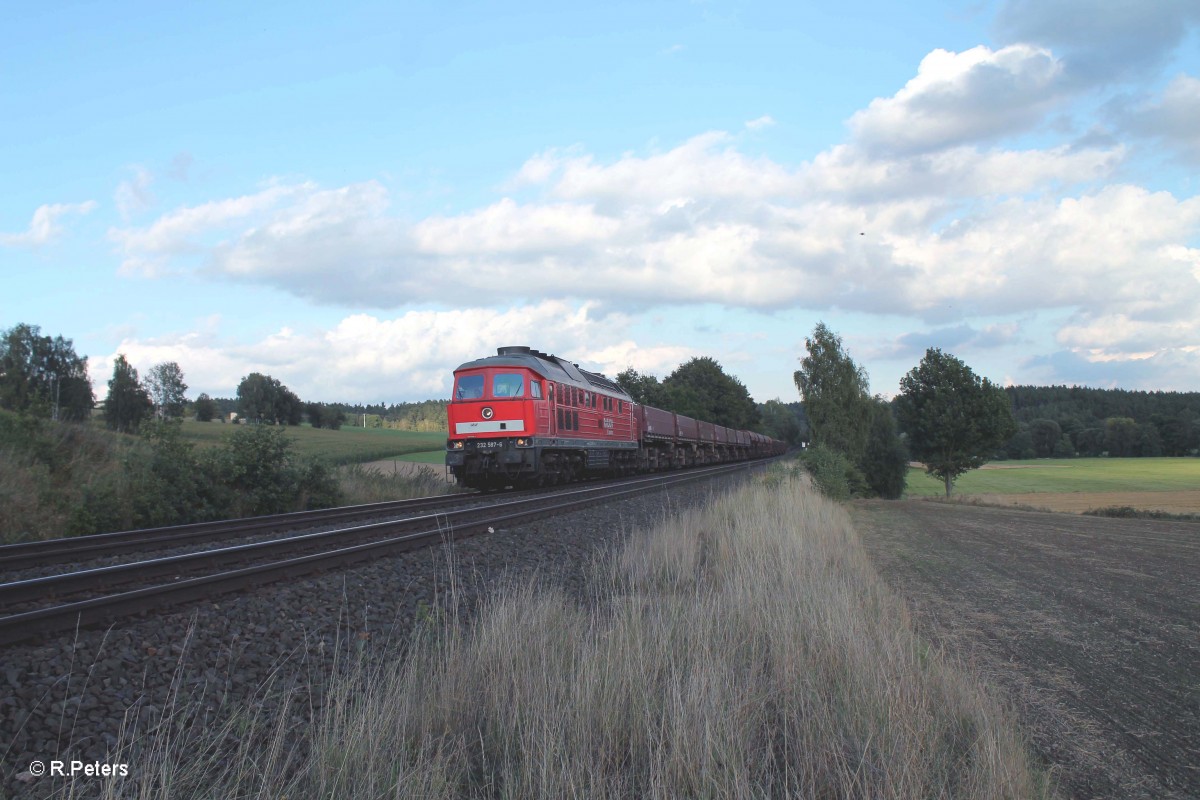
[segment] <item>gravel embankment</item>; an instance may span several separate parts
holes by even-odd
[[[417,624],[445,605],[453,586],[461,609],[469,612],[488,591],[508,581],[542,580],[583,596],[585,573],[597,554],[618,545],[631,532],[650,527],[665,515],[695,506],[742,481],[749,472],[734,477],[711,479],[436,547],[410,552],[335,573],[266,587],[99,630],[86,630],[57,640],[0,649],[0,797],[46,797],[56,788],[51,778],[31,779],[27,773],[32,762],[53,760],[111,763],[108,753],[121,740],[153,733],[161,718],[209,724],[233,709],[259,708],[271,717],[272,705],[288,693],[293,699],[291,723],[302,728],[320,699],[325,680],[349,654],[394,654]]]

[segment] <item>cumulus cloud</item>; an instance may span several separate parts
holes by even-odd
[[[998,24],[1011,39],[1004,47],[931,52],[896,94],[876,99],[848,120],[850,138],[797,165],[749,155],[740,144],[774,119],[763,115],[736,132],[707,131],[667,148],[600,158],[579,146],[545,149],[516,167],[504,195],[472,207],[412,220],[391,213],[388,187],[374,181],[329,188],[310,182],[275,183],[248,194],[176,209],[143,226],[124,225],[109,231],[126,275],[154,276],[189,268],[213,277],[266,284],[324,304],[383,310],[450,303],[476,309],[523,302],[526,316],[548,303],[594,302],[628,310],[657,306],[706,304],[769,311],[808,309],[908,316],[926,329],[891,342],[893,352],[941,345],[983,349],[1009,345],[1022,335],[1007,321],[981,330],[963,321],[977,315],[1000,320],[1044,310],[1066,320],[1056,345],[1097,358],[1131,358],[1157,339],[1163,347],[1186,347],[1196,331],[1185,322],[1200,305],[1200,268],[1193,245],[1200,234],[1200,198],[1149,191],[1129,180],[1126,133],[1154,137],[1194,155],[1200,81],[1183,75],[1157,99],[1129,105],[1119,123],[1077,136],[1074,113],[1088,42],[1057,28],[1069,14],[1089,12],[1067,0],[1049,0],[1043,5],[1006,4]],[[1150,59],[1148,43],[1171,44],[1161,25],[1189,26],[1195,15],[1179,4],[1146,10],[1148,28],[1134,28],[1133,58]],[[379,315],[345,321],[357,341],[365,325],[381,341],[408,329]],[[1120,28],[1121,14],[1104,7],[1083,24],[1103,32]],[[589,351],[597,361],[634,355],[615,340]],[[293,331],[278,333],[279,342],[323,348]],[[1036,147],[1005,142],[1032,131],[1043,141]]]
[[[73,214],[87,215],[97,207],[97,203],[91,200],[82,203],[48,204],[37,207],[27,229],[20,233],[0,233],[0,244],[12,247],[34,247],[47,244],[60,236],[64,229],[60,221],[62,217]]]
[[[1018,43],[995,51],[981,45],[961,53],[935,50],[923,59],[916,75],[894,97],[874,99],[867,108],[852,115],[849,123],[855,142],[873,152],[889,154],[923,153],[964,144],[983,142],[1026,131],[1041,122],[1047,109],[1061,96],[1061,65],[1049,50]]]
[[[113,230],[127,272],[151,274],[173,260],[200,257],[211,274],[274,285],[320,302],[379,308],[447,301],[483,306],[501,298],[593,299],[633,306],[702,303],[763,309],[806,308],[906,314],[945,324],[972,314],[1000,315],[1041,308],[1139,309],[1138,313],[1177,314],[1200,303],[1194,263],[1186,244],[1200,228],[1200,201],[1119,184],[1058,199],[1038,191],[1050,185],[1084,184],[1109,175],[1121,161],[1122,150],[1059,148],[1025,152],[958,147],[927,155],[874,159],[853,145],[834,149],[796,169],[740,154],[725,134],[703,134],[668,151],[601,163],[587,154],[541,154],[521,169],[544,198],[522,203],[507,197],[483,208],[406,223],[388,214],[388,191],[375,181],[327,190],[310,183],[270,186],[255,194],[174,210],[147,227]]]
[[[221,341],[210,325],[205,330],[154,339],[124,338],[107,359],[93,359],[93,381],[101,388],[117,354],[122,352],[140,372],[166,360],[182,364],[192,393],[207,392],[214,396],[233,396],[242,377],[255,371],[271,374],[306,400],[391,403],[449,396],[452,370],[461,363],[495,353],[498,346],[526,343],[570,357],[584,367],[613,375],[630,365],[647,372],[665,372],[698,353],[684,346],[634,341],[626,335],[629,317],[604,311],[594,304],[545,301],[534,304],[496,308],[411,311],[391,318],[366,314],[350,314],[330,329],[301,331],[285,327],[256,342],[245,344]]]
[[[1011,200],[952,222],[940,230],[895,239],[895,260],[912,265],[918,278],[907,285],[907,308],[935,316],[940,306],[966,303],[965,313],[1008,313],[1024,309],[1084,306],[1091,308],[1127,307],[1131,305],[1177,311],[1187,304],[1200,304],[1200,282],[1196,282],[1189,259],[1180,257],[1179,243],[1194,236],[1200,224],[1200,197],[1180,201],[1167,192],[1152,193],[1139,187],[1112,185],[1094,194],[1032,202]]]
[[[1200,22],[1200,5],[1192,0],[1156,0],[1150,3],[1113,2],[1097,3],[1092,0],[1007,0],[999,10],[994,23],[997,34],[1002,40],[1044,46],[1062,53],[1066,72],[1072,84],[1085,86],[1148,76],[1163,65],[1172,52]]]
[[[1067,186],[1101,180],[1113,174],[1125,157],[1125,147],[1118,143],[1105,143],[1105,146],[1085,147],[1062,145],[1040,150],[982,150],[969,146],[954,147],[931,153],[902,157],[880,158],[852,145],[840,145],[819,154],[803,173],[805,191],[860,204],[877,204],[933,198],[945,201],[1029,194],[1055,184]],[[935,208],[944,208],[945,202],[939,202]]]
[[[146,228],[111,228],[108,234],[124,256],[121,267],[121,274],[152,276],[160,274],[167,266],[171,258],[209,252],[213,244],[211,237],[226,232],[231,225],[244,226],[278,206],[285,199],[312,192],[316,188],[311,183],[295,186],[271,186],[255,194],[215,201],[192,207],[186,207],[167,213]],[[242,235],[252,235],[256,229],[252,227]]]
[[[1121,128],[1138,135],[1155,139],[1181,155],[1184,160],[1194,165],[1200,165],[1200,108],[1200,79],[1186,75],[1178,75],[1169,84],[1159,99],[1143,103],[1134,107],[1119,107],[1115,115]]]
[[[755,199],[792,194],[800,188],[797,172],[765,158],[752,159],[739,152],[731,135],[720,130],[698,135],[669,150],[644,157],[628,154],[609,164],[599,164],[589,155],[562,156],[553,151],[534,157],[534,169],[522,168],[521,174],[541,176],[541,183],[552,183],[552,194],[561,199],[593,199],[602,212],[619,210],[615,204],[634,202],[662,208],[681,204],[695,198]]]

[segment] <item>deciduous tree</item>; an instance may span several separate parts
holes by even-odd
[[[1058,423],[1049,419],[1034,419],[1029,426],[1029,430],[1035,453],[1036,458],[1048,458],[1053,456],[1062,436],[1062,432]]]
[[[87,358],[76,355],[71,339],[43,336],[38,326],[19,324],[0,335],[0,406],[14,411],[69,421],[80,421],[89,419],[95,400],[87,370]]]
[[[244,418],[252,421],[279,424],[299,425],[303,418],[304,408],[301,399],[279,381],[270,376],[257,373],[252,373],[241,380],[237,392],[239,414]]]
[[[178,363],[171,361],[157,364],[148,371],[145,383],[159,415],[165,418],[173,418],[182,416],[186,398],[187,386],[183,379],[183,372]]]
[[[143,420],[150,416],[154,407],[150,396],[140,383],[137,370],[130,365],[123,354],[119,354],[114,364],[113,376],[108,383],[108,396],[104,403],[104,417],[108,428],[122,432],[135,432]]]
[[[652,375],[640,373],[632,367],[629,367],[616,375],[616,383],[637,403],[654,407],[665,408],[667,404],[664,390],[658,378]]]
[[[908,446],[913,456],[925,463],[927,472],[943,480],[947,497],[951,494],[953,484],[958,475],[982,465],[1017,429],[1009,400],[1001,388],[978,376],[962,361],[936,348],[927,349],[922,362],[902,378],[896,404],[897,417],[908,436]]]
[[[206,422],[210,421],[216,416],[218,411],[216,402],[206,393],[201,393],[197,398],[194,404],[194,408],[197,421]]]
[[[1109,456],[1114,457],[1129,457],[1137,455],[1137,450],[1140,436],[1137,422],[1133,419],[1128,417],[1110,417],[1105,420],[1104,446]]]
[[[696,357],[681,365],[661,382],[674,411],[694,418],[737,429],[747,429],[758,424],[758,410],[746,387],[735,377],[727,374],[716,360],[710,357]]]
[[[867,373],[843,350],[841,338],[831,331],[823,322],[819,322],[805,344],[808,354],[801,360],[801,368],[793,376],[808,418],[813,440],[847,456],[853,462],[858,463],[863,457],[870,429],[871,405]]]
[[[759,406],[760,421],[757,431],[797,446],[802,440],[802,433],[801,422],[793,408],[777,399],[768,401]]]

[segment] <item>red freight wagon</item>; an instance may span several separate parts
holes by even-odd
[[[698,441],[699,437],[697,421],[689,417],[676,414],[676,423],[678,439],[682,442],[693,442]]]

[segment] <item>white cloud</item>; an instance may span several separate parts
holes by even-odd
[[[1167,192],[1151,193],[1138,187],[1113,185],[1095,194],[1032,202],[1011,200],[954,222],[939,231],[894,238],[894,260],[914,267],[916,279],[897,288],[906,295],[900,306],[934,317],[940,308],[958,305],[959,313],[1014,313],[1022,309],[1084,307],[1091,309],[1136,308],[1145,313],[1181,314],[1188,307],[1200,307],[1200,283],[1193,274],[1194,263],[1180,256],[1180,243],[1200,231],[1200,197],[1180,202]]]
[[[750,130],[758,130],[775,125],[776,121],[769,115],[765,115],[758,118],[746,122],[745,127]]]
[[[981,45],[961,53],[935,50],[923,59],[916,75],[894,97],[874,99],[866,109],[855,113],[849,121],[854,141],[874,153],[911,154],[991,140],[1027,130],[1039,123],[1061,93],[1061,65],[1047,49],[1018,44],[995,51]]]
[[[1089,183],[1114,171],[1123,150],[980,151],[963,146],[928,155],[875,159],[853,146],[838,147],[797,170],[742,155],[724,134],[704,134],[665,152],[643,157],[627,155],[605,165],[584,154],[536,156],[523,172],[536,176],[547,199],[520,203],[507,197],[481,209],[407,223],[388,215],[388,192],[375,182],[324,190],[310,183],[271,187],[256,194],[175,210],[146,228],[113,231],[129,267],[197,255],[213,274],[270,284],[321,302],[383,308],[450,299],[466,305],[487,305],[503,299],[556,300],[587,298],[636,306],[706,303],[761,309],[810,308],[918,315],[932,321],[954,321],[970,314],[1009,314],[1036,308],[1138,309],[1138,313],[1177,314],[1188,302],[1200,307],[1194,263],[1185,244],[1200,230],[1200,201],[1120,185],[1057,199],[1039,193],[1048,186]]]
[[[97,203],[91,200],[82,203],[66,204],[46,204],[38,207],[33,214],[29,227],[23,233],[0,233],[0,244],[15,247],[46,245],[62,234],[63,228],[60,218],[70,214],[87,215],[97,207]]]
[[[114,201],[123,220],[127,221],[135,214],[150,208],[154,202],[154,196],[150,189],[153,182],[153,176],[148,170],[141,166],[133,166],[132,170],[134,174],[131,178],[121,182],[114,193]]]
[[[1046,46],[1062,52],[1069,78],[1073,84],[1087,86],[1148,75],[1161,66],[1192,29],[1200,24],[1200,5],[1193,0],[1155,0],[1147,3],[1117,2],[1098,3],[1093,0],[1007,0],[997,12],[995,27],[1002,40]]]
[[[1168,86],[1160,99],[1154,102],[1148,102],[1137,108],[1121,111],[1118,115],[1118,123],[1133,133],[1157,139],[1176,151],[1193,164],[1200,165],[1200,102],[1200,79],[1186,75],[1177,75]]]
[[[475,207],[411,220],[389,212],[389,190],[375,181],[328,188],[306,183],[272,184],[255,193],[174,210],[144,227],[112,229],[127,274],[155,275],[170,269],[202,269],[212,276],[267,284],[318,302],[355,308],[393,309],[449,302],[476,309],[519,302],[526,310],[589,300],[625,309],[700,304],[766,310],[802,309],[900,315],[923,320],[934,339],[959,339],[979,348],[1006,345],[1020,334],[1002,326],[978,331],[960,324],[974,315],[1002,318],[1042,310],[1071,320],[1060,332],[1059,346],[1114,355],[1142,353],[1154,333],[1182,346],[1200,299],[1200,270],[1193,245],[1200,234],[1200,199],[1105,182],[1133,167],[1121,140],[1092,136],[1072,142],[1048,117],[1073,112],[1062,60],[1037,42],[931,53],[901,90],[873,102],[850,119],[851,138],[798,165],[747,155],[732,132],[708,131],[666,149],[602,159],[578,146],[546,149],[515,169],[508,195]],[[1170,85],[1160,101],[1140,108],[1145,133],[1191,147],[1200,82],[1183,75]],[[355,342],[364,325],[382,342],[425,319],[410,312],[395,320],[347,318]],[[321,351],[308,334],[281,330],[277,348]],[[1035,129],[1047,140],[1039,148],[1009,149],[997,142]],[[588,350],[599,362],[622,353],[620,340]],[[748,132],[774,123],[766,116],[744,123]],[[391,368],[374,361],[363,370]],[[573,353],[588,345],[572,339]]]
[[[1110,176],[1120,164],[1125,154],[1124,147],[1119,145],[1106,148],[1076,148],[1064,145],[1042,150],[979,150],[973,147],[961,146],[932,153],[900,157],[878,157],[852,145],[839,145],[818,155],[804,173],[804,189],[829,197],[866,204],[882,204],[916,198],[936,198],[944,201],[1028,194],[1054,184],[1072,185],[1100,180]]]
[[[801,187],[796,172],[767,159],[751,159],[737,151],[729,133],[714,131],[698,135],[667,151],[644,157],[628,154],[609,165],[597,164],[591,156],[556,157],[553,152],[536,158],[537,170],[545,182],[553,181],[552,192],[554,196],[567,199],[594,199],[601,211],[617,210],[609,203],[640,203],[658,207],[678,205],[693,199],[737,198],[744,199],[770,197],[793,193]]]
[[[620,224],[618,220],[596,214],[591,206],[565,203],[520,206],[509,198],[503,200],[477,212],[451,217],[431,217],[417,224],[412,232],[416,248],[426,254],[453,256],[513,253],[535,256],[608,241],[618,232]]]
[[[347,316],[331,329],[300,331],[285,327],[255,343],[241,344],[220,341],[210,329],[156,339],[125,338],[107,359],[93,359],[93,379],[101,392],[117,353],[123,353],[141,373],[163,361],[177,361],[183,368],[191,397],[203,391],[215,396],[233,396],[242,377],[255,371],[273,375],[304,399],[353,402],[397,402],[449,396],[452,369],[464,362],[493,354],[500,345],[529,344],[568,356],[585,368],[601,370],[612,376],[629,365],[649,372],[665,372],[697,353],[686,347],[634,341],[627,336],[628,316],[603,313],[594,304],[545,301],[535,304],[512,307],[411,311],[389,319],[364,313]]]
[[[121,274],[153,276],[160,274],[167,266],[171,257],[207,252],[211,245],[208,237],[222,232],[233,223],[242,224],[269,210],[288,198],[312,191],[315,187],[310,183],[297,186],[272,186],[255,194],[206,203],[198,206],[181,208],[164,215],[147,228],[114,228],[109,231],[109,239],[117,244],[124,255]]]

